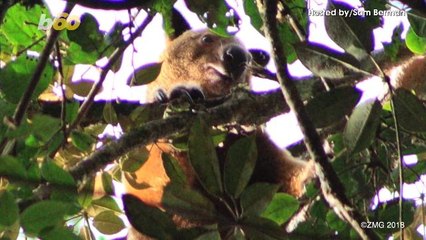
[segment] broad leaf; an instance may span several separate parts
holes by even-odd
[[[221,176],[220,172],[219,163],[216,153],[215,147],[211,137],[209,129],[205,122],[199,117],[194,123],[190,130],[189,140],[188,141],[189,155],[189,159],[191,164],[194,169],[199,180],[203,187],[209,192],[215,195],[221,195],[223,191]]]
[[[426,19],[425,17],[420,15],[421,14],[416,14],[416,12],[414,11],[410,11],[407,16],[411,27],[418,37],[426,37]]]
[[[132,225],[138,231],[154,238],[161,239],[172,239],[176,232],[177,231],[174,223],[168,215],[164,212],[157,208],[148,206],[144,203],[135,197],[127,194],[123,196],[124,210],[129,221]]]
[[[59,239],[64,240],[80,240],[80,238],[76,235],[74,234],[72,230],[67,228],[63,226],[57,226],[52,229],[46,230],[48,231],[44,231],[40,234],[40,238],[44,240],[55,240]]]
[[[165,209],[169,212],[174,213],[178,215],[183,216],[191,220],[196,222],[201,221],[214,222],[216,219],[216,211],[214,206],[212,202],[207,198],[200,193],[196,191],[189,188],[182,188],[182,186],[174,185],[169,185],[164,189],[164,194],[162,200],[162,204]]]
[[[81,16],[81,22],[80,26],[76,29],[72,31],[67,31],[67,35],[70,40],[80,45],[84,52],[100,52],[102,45],[103,47],[104,37],[103,38],[104,33],[99,30],[99,25],[95,17],[88,13],[86,13]]]
[[[426,53],[426,37],[420,37],[414,32],[412,28],[410,28],[407,33],[405,41],[408,49],[414,53],[417,54],[422,54]]]
[[[37,66],[37,59],[26,56],[22,54],[15,60],[7,63],[5,67],[0,69],[0,76],[2,76],[0,83],[0,90],[4,96],[6,100],[12,103],[18,103],[20,99],[24,94],[29,84],[35,70]],[[53,70],[51,65],[48,63],[40,77],[40,79],[36,87],[32,96],[32,99],[35,99],[46,89],[53,78]]]
[[[97,209],[105,211],[106,210],[114,211],[116,213],[122,213],[122,211],[118,205],[116,201],[113,197],[109,196],[103,196],[103,197],[92,201],[91,203],[91,207],[97,208]]]
[[[167,175],[170,179],[170,184],[176,184],[182,186],[188,186],[188,184],[186,176],[178,161],[175,158],[168,154],[163,153],[162,156],[163,161],[163,165],[167,174]]]
[[[78,131],[75,131],[71,132],[71,140],[74,146],[78,148],[78,149],[82,151],[86,151],[90,150],[92,146],[95,142],[93,137],[83,132]]]
[[[238,198],[241,193],[248,184],[253,172],[254,168],[256,164],[257,155],[257,151],[256,142],[254,136],[249,137],[244,137],[235,142],[230,148],[227,153],[226,159],[224,167],[224,181],[225,187],[227,192],[236,198]]]
[[[0,221],[0,228],[2,227],[6,227],[11,226],[17,221],[19,214],[19,210],[18,205],[14,196],[8,191],[4,190],[0,190],[0,210],[1,214]]]
[[[279,189],[279,185],[272,184],[266,183],[254,183],[248,187],[242,192],[240,200],[241,202],[241,206],[244,212],[244,216],[250,216],[252,215],[259,216],[266,208],[269,205],[278,189]]]
[[[110,235],[113,234],[117,233],[124,229],[125,227],[123,220],[119,217],[112,211],[104,211],[95,216],[93,220],[93,224],[101,233]]]
[[[343,138],[344,136],[344,142],[349,152],[356,153],[370,146],[376,135],[376,131],[380,120],[381,111],[382,107],[379,101],[375,99],[363,103],[355,108],[348,121],[345,128]]]
[[[252,216],[243,219],[240,224],[245,234],[247,239],[252,239],[273,240],[286,239],[285,236],[286,236],[285,232],[279,225],[272,221],[264,218]]]
[[[351,86],[336,88],[328,92],[322,93],[315,97],[307,103],[306,110],[317,128],[321,128],[329,126],[337,123],[341,120],[347,115],[351,113],[353,109],[360,99],[362,92],[356,88]]]
[[[24,230],[28,234],[32,234],[37,235],[43,230],[54,226],[58,224],[63,221],[66,214],[69,210],[71,206],[62,202],[46,200],[34,204],[25,209],[21,216],[21,224]]]
[[[103,189],[107,195],[114,195],[115,193],[115,188],[113,182],[112,175],[107,172],[102,172],[101,177]]]
[[[162,63],[149,63],[138,68],[133,72],[135,73],[131,75],[127,81],[130,85],[136,85],[134,86],[144,85],[149,83],[153,81],[157,78],[161,71],[161,69]]]
[[[360,68],[360,64],[355,58],[350,55],[338,52],[333,50],[326,46],[314,43],[305,43],[307,42],[295,45],[296,54],[303,64],[305,66],[316,75],[322,77],[333,79],[340,79],[346,77],[353,76],[357,74],[364,73]]]
[[[76,184],[73,178],[70,173],[61,168],[51,161],[45,161],[42,166],[41,169],[41,174],[45,180],[47,180],[50,184],[62,186],[65,188],[69,188],[67,187],[73,188],[77,185]]]
[[[271,202],[262,214],[262,217],[266,218],[273,221],[279,225],[280,225],[286,222],[299,208],[299,202],[292,196],[288,194],[282,193],[278,193],[276,194],[275,194]]]
[[[123,157],[121,163],[121,167],[122,171],[124,171],[132,173],[136,171],[142,167],[144,163],[148,160],[149,156],[149,151],[144,147],[140,147],[131,151]]]
[[[365,58],[368,52],[372,51],[374,48],[374,37],[371,26],[367,22],[367,21],[359,16],[349,15],[354,11],[359,11],[353,8],[346,3],[328,1],[327,10],[339,12],[339,14],[329,14],[325,16],[325,25],[327,33],[330,37],[330,38],[347,52],[353,55],[359,60]],[[340,14],[341,13],[349,14],[346,16]]]

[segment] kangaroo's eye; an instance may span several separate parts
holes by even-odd
[[[201,39],[202,43],[212,43],[214,41],[212,36],[208,35],[204,35]]]

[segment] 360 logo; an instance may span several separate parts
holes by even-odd
[[[42,14],[40,17],[39,23],[38,25],[38,29],[43,30],[48,30],[53,27],[53,29],[60,31],[61,30],[65,29],[70,30],[74,30],[78,28],[80,24],[80,20],[79,17],[75,16],[71,16],[70,17],[68,13],[63,13],[57,18],[52,19],[47,17],[46,18],[46,14]]]

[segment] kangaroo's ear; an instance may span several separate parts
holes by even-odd
[[[186,31],[191,29],[190,25],[189,24],[179,11],[174,8],[172,10],[171,25],[174,30],[172,33],[167,36],[169,41],[173,40],[178,37]]]

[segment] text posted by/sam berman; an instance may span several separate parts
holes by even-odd
[[[348,9],[350,10],[342,9],[320,9],[322,10],[309,9],[308,14],[310,16],[331,16],[352,17],[359,16],[363,17],[372,16],[406,16],[407,12],[394,9],[396,10],[382,10],[376,9],[372,10],[358,9]]]

